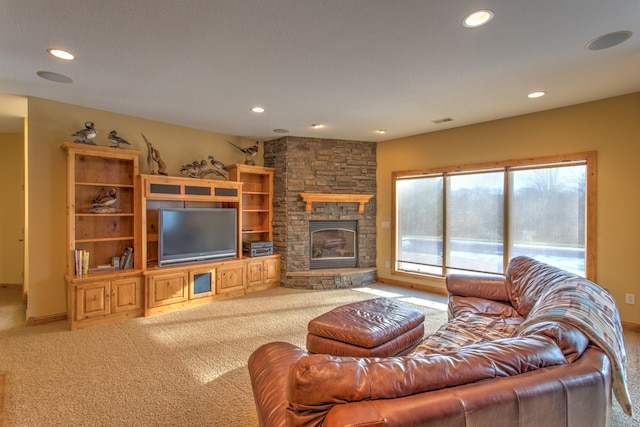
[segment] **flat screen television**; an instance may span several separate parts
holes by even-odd
[[[159,209],[158,234],[158,263],[160,267],[179,264],[209,262],[237,258],[237,210],[230,208],[194,208],[166,209]]]

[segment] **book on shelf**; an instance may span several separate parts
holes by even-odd
[[[88,274],[89,270],[89,263],[90,255],[89,251],[83,250],[75,250],[75,269],[76,275],[83,275]]]
[[[115,270],[115,267],[113,265],[109,264],[104,264],[106,265],[97,265],[99,266],[89,268],[89,273],[102,272],[107,271],[111,271]]]
[[[120,259],[120,269],[126,269],[133,268],[133,247],[127,247],[124,252]]]

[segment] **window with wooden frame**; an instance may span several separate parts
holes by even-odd
[[[401,274],[444,277],[450,272],[463,271],[503,274],[510,259],[523,254],[595,281],[596,233],[596,151],[573,154],[423,170],[404,171],[392,173],[393,209],[392,248],[393,274]]]

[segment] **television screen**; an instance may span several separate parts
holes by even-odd
[[[192,263],[212,261],[235,258],[237,254],[237,209],[219,208],[185,208],[183,209],[159,209],[159,229],[158,246],[159,250],[158,259],[160,266],[173,265],[183,263]]]

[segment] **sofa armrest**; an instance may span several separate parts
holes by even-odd
[[[261,346],[252,353],[248,361],[248,367],[260,426],[281,426],[285,424],[287,403],[285,391],[287,376],[290,366],[303,357],[309,355],[306,351],[292,344],[284,342],[271,342]]]
[[[475,297],[497,301],[510,302],[505,283],[505,279],[503,275],[481,274],[459,273],[453,273],[446,276],[446,286],[450,295],[455,295],[469,297]]]

